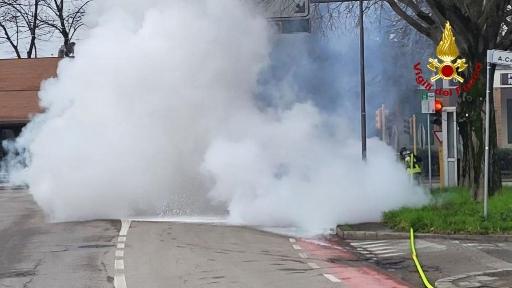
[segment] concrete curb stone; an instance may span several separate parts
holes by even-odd
[[[344,231],[338,226],[336,230],[336,234],[341,238],[347,240],[380,240],[403,239],[409,239],[409,233],[401,232],[373,231]],[[432,239],[466,240],[483,241],[494,241],[507,242],[512,241],[512,235],[461,235],[457,234],[451,235],[436,234],[420,233],[415,234],[415,238]]]

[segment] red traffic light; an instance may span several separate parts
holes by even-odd
[[[441,100],[435,100],[435,106],[434,106],[436,114],[437,113],[442,112],[443,106],[443,105]]]

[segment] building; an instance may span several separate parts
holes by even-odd
[[[6,59],[0,60],[0,141],[17,137],[20,133],[22,128],[28,123],[33,115],[41,111],[38,98],[38,93],[42,81],[49,78],[56,76],[57,66],[60,58],[38,58],[36,59]]]
[[[496,113],[496,120],[498,147],[503,148],[512,148],[512,69],[504,69],[499,67],[496,72],[494,82],[494,105]]]

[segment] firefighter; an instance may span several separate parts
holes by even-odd
[[[415,180],[419,183],[420,181],[421,174],[422,170],[420,164],[422,161],[421,157],[417,156],[405,147],[400,148],[400,156],[406,167],[407,172],[411,177],[411,178]]]

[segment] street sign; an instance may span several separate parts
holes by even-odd
[[[435,94],[433,93],[426,93],[426,92],[422,94],[422,98],[421,102],[422,112],[424,114],[431,114],[435,113]]]
[[[270,22],[275,24],[279,33],[285,34],[300,33],[311,33],[311,24],[310,19],[305,18],[303,19],[297,19],[291,18],[289,19],[271,20]]]
[[[256,1],[256,5],[262,9],[266,18],[273,20],[282,19],[287,19],[308,18],[310,11],[310,0],[252,0]]]
[[[495,64],[506,65],[512,65],[512,52],[510,51],[494,50],[490,50],[491,56],[489,60],[488,58],[488,61]]]
[[[508,86],[512,85],[512,73],[502,73],[501,76],[501,85],[505,85]]]

